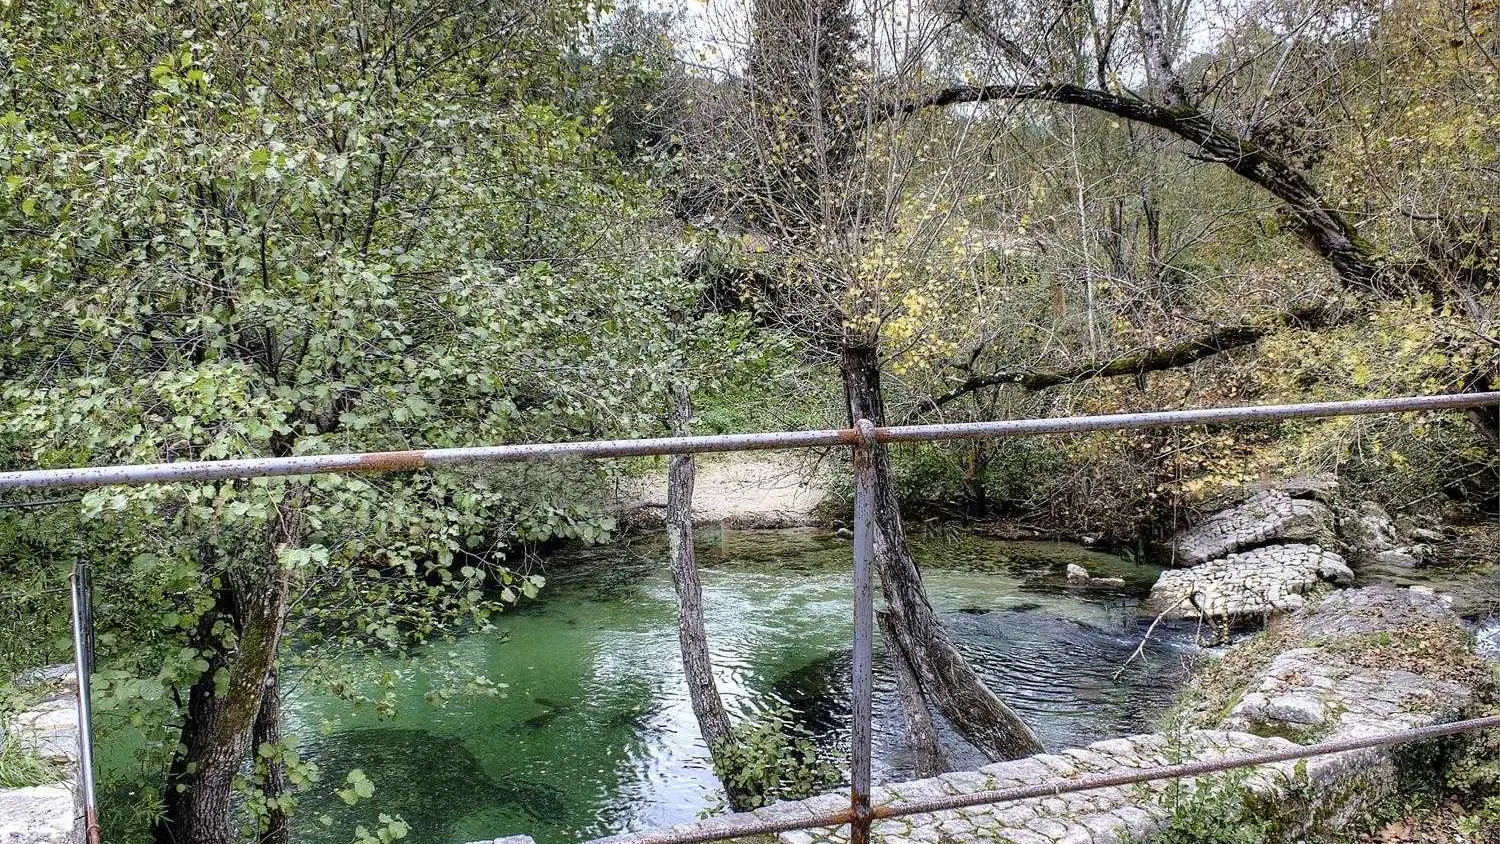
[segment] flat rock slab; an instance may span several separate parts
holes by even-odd
[[[1312,543],[1331,548],[1336,544],[1335,515],[1327,505],[1319,501],[1295,497],[1282,489],[1273,489],[1257,493],[1241,504],[1215,514],[1198,525],[1178,533],[1171,541],[1175,564],[1190,566],[1220,558],[1240,550],[1279,541]]]
[[[17,741],[35,755],[54,761],[76,763],[79,755],[79,734],[76,704],[72,699],[50,699],[35,707],[17,715],[12,720],[8,731],[11,739]]]
[[[79,811],[72,789],[65,784],[58,784],[0,791],[0,844],[77,844],[83,837]]]
[[[1147,616],[1162,615],[1169,619],[1230,619],[1262,616],[1275,612],[1297,610],[1305,604],[1304,595],[1323,582],[1344,585],[1352,583],[1354,575],[1340,555],[1316,545],[1287,544],[1268,546],[1228,556],[1187,569],[1168,570],[1162,573],[1140,611]]]
[[[40,702],[11,718],[0,742],[15,742],[31,754],[59,763],[59,782],[30,787],[0,790],[0,844],[80,844],[84,839],[81,802],[75,792],[79,749],[79,733],[76,706],[76,685],[72,666],[62,665],[26,671],[13,682],[17,687],[44,693]]]

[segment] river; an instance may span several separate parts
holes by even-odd
[[[400,816],[411,825],[410,844],[456,844],[524,832],[547,844],[687,821],[719,804],[717,787],[680,676],[673,591],[663,543],[652,539],[570,551],[547,562],[548,583],[539,599],[498,619],[494,629],[429,647],[407,659],[350,658],[339,673],[373,685],[390,672],[417,672],[393,685],[398,710],[391,718],[350,712],[348,703],[302,686],[288,700],[287,726],[304,734],[303,756],[319,764],[323,782],[303,803],[296,839],[313,844],[347,844],[354,823],[371,826],[379,813]],[[1137,605],[1159,570],[1062,543],[999,541],[953,535],[920,537],[913,542],[933,601],[963,649],[996,691],[1031,723],[1050,749],[1145,730],[1177,690],[1195,651],[1186,633],[1165,632],[1114,680],[1139,640]],[[848,541],[819,530],[712,532],[699,538],[707,621],[720,690],[735,716],[785,704],[831,753],[848,746],[850,549]],[[877,650],[875,778],[887,782],[906,773],[898,709],[888,665]],[[439,707],[426,699],[425,666],[450,666],[506,684],[501,697],[458,697]],[[374,797],[349,808],[331,793],[357,767],[376,784]],[[1061,574],[1066,562],[1079,562],[1097,576],[1125,577],[1123,588],[1069,588]],[[983,760],[956,752],[956,765],[981,765]]]

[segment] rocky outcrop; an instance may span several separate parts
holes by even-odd
[[[1342,513],[1338,523],[1339,531],[1353,559],[1360,561],[1370,559],[1381,553],[1395,548],[1399,542],[1396,526],[1388,512],[1378,503],[1366,501]]]
[[[1321,584],[1350,585],[1355,577],[1342,557],[1317,545],[1268,545],[1242,553],[1237,553],[1187,569],[1164,571],[1141,608],[1143,613],[1173,619],[1232,619],[1264,616],[1273,612],[1296,610],[1305,604],[1304,596]]]
[[[1284,636],[1301,645],[1278,652],[1247,687],[1220,724],[1229,729],[1312,740],[1331,734],[1355,734],[1406,729],[1458,718],[1471,703],[1479,677],[1464,677],[1471,653],[1467,635],[1447,605],[1430,592],[1381,586],[1335,593],[1322,600],[1313,612],[1295,616]],[[1410,637],[1411,641],[1385,644],[1394,634]],[[1426,651],[1426,662],[1411,657]]]
[[[1142,609],[1145,614],[1167,613],[1167,617],[1230,620],[1295,609],[1302,605],[1302,595],[1323,582],[1344,586],[1354,581],[1351,567],[1369,566],[1387,570],[1409,570],[1432,563],[1437,555],[1425,537],[1442,538],[1442,534],[1408,524],[1406,530],[1378,503],[1367,501],[1350,504],[1339,500],[1339,482],[1332,476],[1318,475],[1281,481],[1275,486],[1246,490],[1241,501],[1174,535],[1169,547],[1172,563],[1194,567],[1187,572],[1166,571]]]
[[[1336,547],[1336,520],[1332,509],[1322,501],[1295,497],[1280,488],[1256,493],[1243,503],[1217,513],[1196,526],[1180,532],[1171,540],[1172,562],[1179,565],[1193,565],[1224,557],[1234,552],[1276,542],[1304,542],[1330,548]]]
[[[79,732],[76,711],[76,685],[72,667],[64,665],[27,672],[14,680],[12,685],[37,701],[9,719],[0,738],[0,742],[17,742],[28,752],[55,764],[58,781],[29,787],[0,790],[0,841],[4,844],[77,844],[86,838],[82,822],[82,802],[78,787]]]
[[[1458,621],[1436,597],[1384,586],[1340,592],[1293,614],[1277,640],[1286,646],[1257,665],[1246,663],[1242,675],[1209,676],[1214,695],[1203,719],[1195,722],[1191,706],[1185,720],[1164,731],[1129,736],[936,777],[874,788],[871,803],[882,808],[975,792],[1039,786],[1070,786],[1081,778],[1124,773],[1175,763],[1292,749],[1301,744],[1381,733],[1463,718],[1488,676],[1465,643]],[[1148,841],[1171,825],[1171,802],[1190,799],[1197,787],[1211,784],[1241,801],[1251,815],[1270,824],[1264,840],[1297,840],[1313,829],[1334,829],[1395,793],[1407,777],[1442,775],[1428,765],[1406,769],[1397,760],[1414,758],[1408,745],[1399,756],[1389,748],[1372,748],[1250,768],[1238,777],[1212,774],[1184,781],[1188,789],[1170,793],[1167,781],[1060,793],[964,808],[908,815],[875,822],[872,840],[891,843],[1119,844]],[[710,829],[731,832],[759,821],[796,819],[848,809],[848,793],[837,793],[682,825],[675,832]],[[848,826],[781,833],[781,844],[840,844],[849,840]],[[1428,659],[1413,661],[1387,643],[1406,642],[1431,652]],[[628,835],[594,843],[630,841]]]

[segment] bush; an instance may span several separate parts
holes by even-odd
[[[1239,770],[1220,775],[1198,779],[1191,786],[1179,780],[1171,780],[1159,800],[1170,812],[1167,824],[1152,840],[1153,844],[1264,844],[1270,828],[1270,820],[1257,816],[1246,803],[1248,771]]]
[[[748,810],[783,800],[793,800],[813,796],[839,783],[839,769],[820,752],[807,731],[794,724],[790,710],[781,707],[732,727],[730,740],[715,751],[715,771],[737,809]]]

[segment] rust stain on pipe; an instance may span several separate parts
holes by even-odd
[[[377,452],[361,455],[356,462],[354,471],[386,472],[391,471],[408,471],[427,467],[428,463],[421,451],[409,450],[405,451]]]

